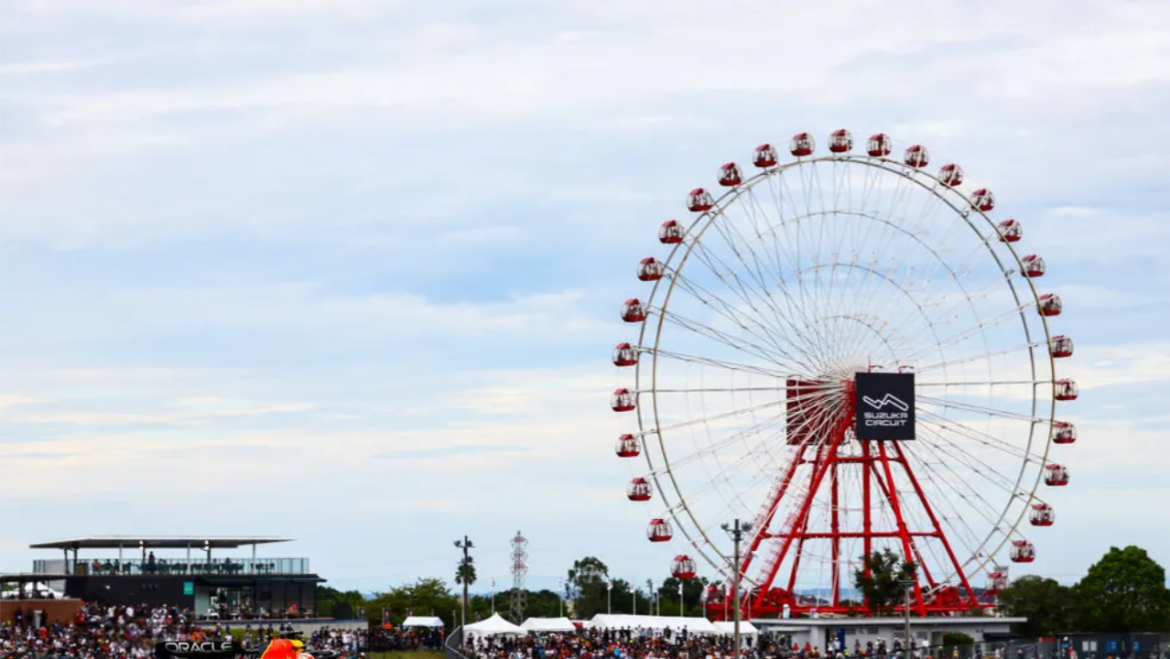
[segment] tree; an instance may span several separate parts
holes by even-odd
[[[1094,565],[1074,588],[1081,604],[1080,626],[1086,631],[1127,633],[1165,630],[1167,620],[1170,616],[1170,590],[1166,586],[1165,569],[1147,555],[1147,551],[1135,546],[1129,546],[1124,549],[1113,547]]]
[[[366,605],[368,618],[371,622],[381,622],[384,609],[393,623],[397,625],[412,611],[418,615],[433,615],[441,618],[447,626],[459,623],[453,612],[458,608],[458,599],[441,579],[422,578],[412,584],[408,584],[392,588],[388,591],[376,594]]]
[[[875,614],[888,611],[895,605],[903,600],[905,591],[904,582],[915,581],[917,567],[914,562],[902,559],[888,548],[880,552],[875,552],[861,556],[863,566],[855,572],[855,587],[862,592],[869,610]]]
[[[973,637],[961,632],[949,632],[942,635],[942,645],[945,647],[974,645],[975,641]]]
[[[573,612],[579,619],[588,619],[599,613],[605,613],[607,602],[607,582],[609,577],[608,568],[599,558],[589,556],[575,561],[572,568],[568,570],[568,582],[569,592],[573,599]],[[616,585],[613,593],[615,608],[618,602],[618,595]]]
[[[1025,636],[1035,638],[1054,635],[1074,628],[1076,624],[1077,597],[1073,589],[1063,586],[1054,580],[1033,575],[1027,575],[1018,578],[997,595],[998,608],[1010,616],[1027,617],[1027,622],[1013,625],[1013,632]]]
[[[705,617],[702,600],[703,593],[709,584],[708,580],[702,577],[697,577],[683,581],[683,598],[685,602],[685,615]],[[679,613],[679,598],[678,589],[680,580],[674,577],[668,577],[658,589],[660,605],[663,615],[676,617]]]
[[[366,607],[366,601],[359,591],[353,590],[344,592],[325,586],[318,586],[316,590],[316,612],[318,616],[345,619],[354,617],[358,611]]]
[[[472,585],[476,582],[477,578],[476,570],[471,557],[466,560],[460,559],[455,576],[455,582],[466,587]]]

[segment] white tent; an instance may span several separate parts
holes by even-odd
[[[718,632],[725,635],[734,635],[734,622],[730,621],[712,623]],[[749,622],[741,620],[740,625],[740,634],[758,636],[759,632],[757,628]]]
[[[43,582],[23,583],[16,589],[4,591],[2,597],[5,599],[16,599],[20,597],[22,589],[25,598],[31,598],[36,597],[54,599],[66,599],[64,593],[50,588]]]
[[[467,636],[476,638],[502,635],[507,636],[522,636],[528,634],[528,630],[522,627],[513,624],[504,619],[498,614],[494,614],[489,618],[479,622],[467,625],[464,630]]]
[[[400,626],[406,628],[416,627],[437,628],[444,627],[444,624],[440,618],[431,616],[408,616]]]
[[[719,633],[713,624],[705,618],[694,617],[650,616],[619,614],[598,614],[585,626],[590,629],[646,629],[663,630],[668,628],[674,630],[686,630],[692,634],[715,634]]]
[[[573,632],[577,629],[569,619],[564,617],[558,618],[528,618],[520,626],[532,632]]]

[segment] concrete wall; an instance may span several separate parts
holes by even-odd
[[[277,628],[284,625],[291,625],[294,631],[299,632],[307,636],[323,628],[351,630],[363,630],[368,628],[368,622],[364,620],[300,619],[273,619],[271,620],[260,620],[198,621],[197,625],[210,628],[218,624],[222,626],[229,626],[235,629],[266,627]]]

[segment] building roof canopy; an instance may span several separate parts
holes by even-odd
[[[285,542],[291,541],[291,539],[270,536],[90,536],[31,544],[30,549],[99,549],[136,548],[158,549],[162,548],[183,549],[190,547],[194,549],[231,549],[247,546]]]

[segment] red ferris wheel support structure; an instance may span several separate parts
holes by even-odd
[[[856,385],[852,378],[844,382],[810,382],[789,379],[787,383],[788,423],[787,444],[798,446],[799,455],[786,466],[757,518],[750,544],[740,567],[745,575],[767,542],[773,546],[761,571],[762,577],[740,606],[751,615],[761,617],[790,613],[851,613],[861,605],[842,596],[853,576],[841,572],[849,557],[841,555],[844,541],[860,539],[868,556],[876,544],[900,546],[902,558],[918,566],[910,604],[911,612],[919,616],[969,611],[974,608],[989,608],[992,603],[979,601],[899,441],[857,440],[854,431],[856,423]],[[805,544],[815,541],[831,543],[830,593],[820,599],[798,596],[795,591]],[[841,524],[838,485],[848,471],[861,479],[861,530]],[[919,544],[929,538],[941,544],[954,572],[950,580],[958,585],[945,585],[935,580]],[[814,502],[823,491],[831,501],[829,530],[810,530],[810,519]],[[918,505],[931,525],[927,528],[913,527],[904,511],[908,505]],[[774,519],[784,496],[798,496],[803,503],[782,520]],[[707,611],[719,620],[730,615],[730,603],[708,598]],[[892,513],[893,522],[875,519],[874,511],[883,506]],[[899,495],[898,478],[909,484],[914,496]],[[811,467],[806,475],[797,475],[800,466]],[[904,605],[894,609],[904,613]]]

